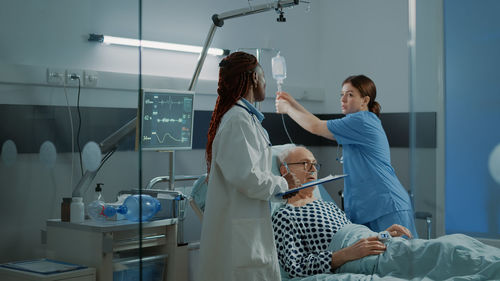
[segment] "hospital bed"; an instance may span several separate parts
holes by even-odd
[[[453,278],[444,278],[444,274],[450,269],[457,271],[464,269],[474,273],[460,280],[487,280],[481,277],[490,276],[495,276],[495,280],[500,280],[500,250],[483,244],[476,240],[466,236],[458,234],[445,236],[431,240],[417,239],[412,245],[424,250],[426,259],[412,260],[410,255],[398,256],[397,247],[390,249],[388,255],[383,255],[383,259],[389,259],[385,264],[411,271],[420,271],[419,276],[410,280],[457,280]],[[280,267],[281,276],[283,281],[331,281],[335,280],[346,281],[359,280],[363,281],[376,280],[390,280],[394,281],[407,280],[392,276],[390,271],[387,276],[381,277],[372,272],[358,273],[348,273],[352,272],[358,272],[358,268],[366,268],[378,263],[379,256],[368,256],[370,257],[348,263],[342,267],[350,267],[350,271],[343,271],[333,274],[319,274],[311,276],[290,278],[286,272]],[[207,187],[205,174],[195,182],[189,200],[191,206],[202,221]],[[333,202],[331,197],[322,185],[318,185],[314,192],[315,197]],[[277,155],[285,146],[273,146],[273,158],[272,169],[274,174],[279,174]],[[484,260],[499,260],[485,267],[480,267]],[[455,259],[465,258],[465,263],[451,263]],[[279,204],[271,203],[272,211],[281,208]],[[361,238],[354,235],[349,243],[353,243]],[[438,266],[443,266],[442,262],[438,265],[440,260],[445,260],[444,269]],[[361,235],[373,235],[373,231]],[[457,251],[457,245],[461,246]],[[479,272],[475,273],[476,267]]]

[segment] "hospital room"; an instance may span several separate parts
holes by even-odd
[[[0,280],[146,281],[279,280],[500,280],[500,90],[498,86],[500,58],[500,1],[490,0],[129,0],[47,1],[3,1],[0,11],[0,206],[2,221],[0,236]]]

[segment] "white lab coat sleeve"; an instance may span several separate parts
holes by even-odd
[[[289,188],[286,180],[280,176],[273,175],[271,171],[271,159],[268,153],[271,153],[270,149],[266,152],[268,144],[262,135],[259,134],[259,124],[254,123],[246,116],[237,115],[228,120],[218,133],[216,162],[215,168],[219,170],[227,182],[249,198],[264,200],[268,200],[274,197],[276,193],[285,191]]]

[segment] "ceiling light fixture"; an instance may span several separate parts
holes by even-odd
[[[145,40],[140,40],[121,37],[117,37],[105,35],[95,34],[89,34],[88,41],[104,43],[105,44],[109,44],[138,47],[141,46],[145,48],[157,49],[173,51],[195,53],[201,53],[202,49],[202,46],[197,46],[182,44],[178,44],[162,42]],[[211,55],[218,56],[228,55],[230,51],[226,49],[213,48],[209,48],[207,53]]]

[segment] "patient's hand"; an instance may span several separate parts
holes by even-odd
[[[412,238],[411,232],[405,227],[397,224],[393,224],[393,225],[386,229],[386,231],[388,231],[392,237],[399,237],[405,235],[410,238]]]
[[[369,255],[377,255],[383,253],[386,249],[385,244],[379,241],[377,235],[372,237],[364,238],[360,240],[354,244],[348,247],[342,249],[332,254],[332,261],[331,265],[332,267],[332,271],[341,266],[346,262],[359,259]]]

